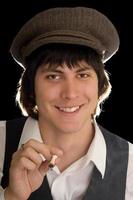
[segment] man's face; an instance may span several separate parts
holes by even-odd
[[[70,69],[64,64],[63,67],[60,66],[55,69],[49,69],[48,66],[43,65],[38,68],[35,79],[35,88],[36,102],[38,109],[39,113],[39,117],[44,123],[48,127],[54,131],[59,132],[69,133],[80,132],[85,129],[90,125],[91,121],[91,116],[94,112],[96,108],[98,99],[98,79],[96,74],[92,67],[83,61],[79,62],[78,66],[74,68]]]

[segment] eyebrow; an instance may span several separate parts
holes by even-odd
[[[75,71],[78,72],[78,73],[83,71],[92,70],[92,67],[88,66],[89,67],[85,67],[79,68]]]
[[[47,68],[48,69],[45,68],[41,70],[43,71],[42,72],[46,73],[47,72],[51,72],[63,74],[64,73],[61,69],[57,69]],[[89,70],[92,70],[92,67],[88,66],[86,67],[78,67],[73,69],[77,69],[74,71],[77,73]]]
[[[45,69],[42,69],[42,72],[46,73],[49,72],[53,72],[63,74],[63,71],[56,69],[49,68],[47,69],[43,68]]]

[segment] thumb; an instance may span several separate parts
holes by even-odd
[[[44,162],[43,161],[39,168],[40,174],[43,176],[45,176],[49,168],[49,163],[46,159]]]

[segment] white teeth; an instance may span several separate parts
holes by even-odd
[[[73,107],[63,108],[59,107],[59,111],[60,110],[64,112],[70,112],[68,113],[74,112],[79,109],[79,106],[75,106],[77,107]]]

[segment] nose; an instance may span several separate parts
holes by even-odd
[[[67,80],[62,86],[62,94],[61,94],[63,99],[70,100],[78,98],[79,94],[79,90],[78,85],[77,83],[71,80]]]

